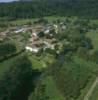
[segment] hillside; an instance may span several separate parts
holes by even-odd
[[[30,2],[25,2],[28,0],[20,0],[20,2],[14,2],[6,4],[7,3],[1,3],[0,6],[0,17],[4,17],[19,18],[25,18],[40,17],[53,15],[70,16],[79,16],[84,17],[97,18],[98,12],[98,1],[96,0],[30,0]]]

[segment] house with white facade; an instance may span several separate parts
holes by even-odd
[[[38,53],[39,52],[39,48],[35,47],[31,47],[27,46],[25,47],[26,51],[29,51],[33,53]]]

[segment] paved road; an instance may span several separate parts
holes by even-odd
[[[98,83],[98,76],[93,83],[87,94],[85,95],[84,100],[89,100],[89,99],[93,92],[95,88]]]

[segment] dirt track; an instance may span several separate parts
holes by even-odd
[[[87,94],[85,95],[84,100],[89,100],[89,99],[93,92],[95,88],[98,83],[98,76],[93,83]]]

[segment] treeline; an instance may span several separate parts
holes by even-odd
[[[72,16],[76,15],[74,16],[88,17],[97,18],[98,12],[98,1],[96,0],[33,0],[29,2],[22,0],[20,0],[20,2],[5,3],[1,3],[0,6],[0,17],[8,17],[12,19],[15,18],[13,19],[20,18],[25,18],[40,17],[53,15],[68,16]]]

